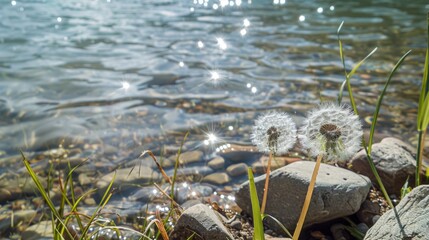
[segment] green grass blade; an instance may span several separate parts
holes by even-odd
[[[100,210],[104,208],[104,207],[110,199],[110,198],[112,195],[111,190],[114,182],[116,178],[116,172],[115,172],[113,177],[106,190],[101,200],[99,205],[97,206],[96,210],[92,215],[89,221],[86,226],[82,232],[82,236],[86,236],[87,233],[92,223],[99,213]]]
[[[340,36],[340,32],[342,27],[344,23],[344,21],[342,21],[338,29],[337,30],[337,37],[339,46],[339,50],[341,61],[342,63],[345,76],[346,77],[347,77],[347,73],[345,64],[345,60],[344,58],[342,42]]]
[[[429,72],[428,74],[429,68],[429,45],[428,48],[426,51],[425,62],[423,74],[421,90],[420,91],[419,101],[418,114],[418,129],[420,132],[423,128],[422,121],[423,121],[423,117],[422,114],[427,110],[423,107],[424,105],[425,100],[426,102],[427,90],[428,84],[427,83],[429,79]]]
[[[364,58],[357,64],[356,64],[350,72],[349,74],[348,72],[347,78],[350,79],[355,73],[364,62],[376,52],[378,48],[377,47],[375,48]]]
[[[373,143],[375,128],[377,121],[382,102],[385,95],[388,87],[394,74],[401,65],[405,59],[411,52],[411,50],[410,50],[404,54],[395,65],[391,72],[390,73],[382,91],[379,96],[377,101],[376,108],[373,115],[373,119],[371,124],[369,140],[368,141],[368,152],[371,153]]]
[[[288,236],[289,238],[293,238],[292,234],[288,231],[286,227],[278,220],[272,216],[268,214],[263,214],[262,220],[263,219],[264,219],[268,217],[270,218],[277,223]]]
[[[343,96],[344,89],[346,85],[347,81],[346,80],[344,81],[343,82],[340,87],[337,101],[339,105],[341,104]]]
[[[260,209],[259,202],[253,175],[252,168],[249,167],[248,170],[249,188],[251,201],[254,229],[254,235],[253,239],[256,240],[264,240],[264,231]]]
[[[61,228],[65,230],[68,235],[69,236],[73,236],[72,235],[68,230],[65,223],[62,220],[62,218],[48,195],[48,194],[33,169],[32,169],[30,164],[23,153],[22,151],[21,153],[24,165],[26,169],[36,186],[39,192],[51,211],[52,214],[55,222],[56,220],[60,226],[61,224]],[[54,230],[54,233],[59,230],[55,226]]]

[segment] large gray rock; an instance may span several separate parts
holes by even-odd
[[[386,189],[390,193],[395,194],[399,194],[401,188],[404,184],[408,176],[414,176],[415,168],[415,150],[409,145],[395,138],[385,138],[379,143],[373,144],[371,155],[377,170]],[[356,154],[349,162],[350,167],[353,171],[369,177],[376,185],[376,180],[369,166],[365,150],[362,150]]]
[[[185,210],[178,220],[171,237],[171,239],[175,239],[179,240],[183,239],[187,239],[195,232],[196,234],[193,239],[222,240],[234,239],[231,234],[224,225],[222,216],[213,211],[211,208],[203,204],[198,204]]]
[[[381,217],[368,231],[364,239],[369,240],[377,239],[382,240],[399,239],[428,240],[429,238],[428,232],[429,226],[429,185],[421,185],[410,192],[396,207],[397,216],[393,210],[390,210]]]
[[[341,168],[335,167],[325,164],[321,164],[307,217],[306,216],[305,226],[328,221],[333,219],[350,215],[356,212],[368,194],[371,184],[370,180],[366,177]],[[315,163],[308,161],[299,161],[273,171],[270,177],[267,206],[266,213],[271,215],[277,219],[290,231],[294,229],[299,218]],[[249,192],[248,182],[244,182],[236,195],[236,202],[246,213],[252,214],[251,204]],[[263,188],[265,181],[265,175],[255,178],[255,183],[258,193],[259,199],[262,199]],[[279,233],[283,234],[283,232],[276,223],[268,219],[267,223],[269,227]]]

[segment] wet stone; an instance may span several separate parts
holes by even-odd
[[[214,183],[212,184],[222,185],[228,183],[230,180],[230,178],[228,174],[222,172],[220,173],[215,173],[208,175],[203,178],[203,182]]]
[[[180,164],[188,164],[196,162],[201,161],[203,156],[203,152],[198,150],[194,151],[191,151],[180,154],[179,160]],[[175,161],[177,156],[171,156],[170,159]]]
[[[234,162],[252,162],[255,160],[259,159],[262,155],[262,154],[258,152],[257,148],[254,146],[238,145],[232,144],[218,153],[221,156],[226,160],[228,160]]]
[[[216,170],[224,168],[225,162],[224,158],[219,156],[214,158],[208,162],[208,166],[215,170]]]
[[[53,237],[52,226],[52,222],[50,221],[42,221],[27,228],[22,234],[22,239],[31,240],[37,240],[45,238],[48,239],[52,239]]]
[[[114,179],[113,187],[115,187],[119,189],[124,190],[128,188],[137,187],[134,185],[146,185],[152,182],[160,180],[160,174],[154,171],[148,167],[143,166],[140,168],[126,168],[117,170],[114,172],[109,173],[98,180],[95,185],[99,190],[99,194],[104,194],[105,190],[112,180]]]
[[[226,170],[226,171],[230,176],[234,177],[242,175],[247,173],[247,170],[248,166],[244,163],[237,163],[239,164],[234,164],[229,166]]]

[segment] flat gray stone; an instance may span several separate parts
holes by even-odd
[[[185,210],[178,220],[171,237],[171,239],[187,239],[191,236],[194,231],[197,235],[202,237],[204,239],[217,240],[221,240],[234,239],[231,234],[224,225],[222,216],[213,211],[211,208],[203,204],[197,204]],[[192,239],[200,239],[198,236]]]
[[[333,219],[350,215],[357,212],[368,193],[371,185],[370,181],[367,177],[360,175],[348,170],[332,166],[325,164],[321,164],[307,217],[306,216],[305,226],[328,221]],[[271,215],[280,221],[289,231],[293,231],[299,218],[315,163],[308,161],[298,161],[273,171],[270,177],[267,206],[266,213]],[[248,182],[244,182],[240,187],[236,195],[236,202],[243,211],[251,215],[252,211],[249,191]],[[262,195],[265,182],[265,175],[255,178],[255,183],[258,193],[259,199],[262,199]],[[279,234],[283,234],[281,228],[274,222],[267,219],[268,226]]]
[[[408,176],[415,176],[415,156],[412,152],[413,148],[407,144],[395,138],[385,138],[379,143],[373,144],[371,155],[377,170],[386,189],[389,193],[398,195]],[[348,162],[352,171],[356,172],[369,177],[375,185],[377,184],[376,180],[369,166],[365,150],[361,150]]]
[[[21,235],[22,239],[30,240],[47,239],[53,239],[52,222],[50,221],[43,221],[33,225],[32,225],[25,230]]]
[[[220,173],[215,173],[208,175],[203,178],[203,182],[214,183],[212,184],[222,185],[229,182],[230,180],[230,179],[229,175],[223,172],[218,172]]]
[[[208,162],[208,166],[215,170],[220,169],[222,169],[224,167],[225,161],[223,157],[221,157],[219,156],[214,158]]]
[[[244,163],[237,163],[239,164],[234,164],[229,166],[226,170],[226,171],[230,176],[234,177],[242,175],[247,173],[247,170],[248,166]]]
[[[201,161],[203,156],[204,155],[202,151],[196,150],[197,151],[192,151],[181,153],[179,157],[179,163],[182,164],[188,164],[196,162]],[[170,159],[171,160],[175,161],[177,157],[177,155],[173,155],[175,156],[171,156]]]
[[[396,206],[397,216],[396,216],[394,211],[390,210],[383,215],[379,219],[368,231],[364,239],[366,240],[381,239],[379,240],[401,239],[424,240],[429,239],[428,231],[429,227],[429,185],[422,185],[415,188]],[[399,222],[397,217],[399,215]]]

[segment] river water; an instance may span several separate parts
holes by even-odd
[[[426,44],[426,13],[429,9],[428,1],[335,1],[233,0],[229,1],[197,0],[123,0],[75,0],[67,1],[1,1],[0,11],[0,156],[16,155],[21,150],[32,152],[55,148],[59,145],[77,145],[94,144],[114,146],[116,150],[137,155],[144,149],[158,150],[163,146],[177,146],[187,130],[191,131],[188,140],[196,148],[203,145],[208,133],[213,133],[224,142],[248,142],[252,124],[257,115],[267,110],[276,109],[289,112],[300,122],[307,110],[323,101],[335,100],[344,76],[339,54],[336,32],[340,22],[345,21],[341,32],[348,71],[377,46],[377,51],[360,69],[352,79],[353,89],[363,121],[370,121],[377,97],[393,65],[408,50],[413,50],[394,78],[384,102],[377,132],[401,137],[407,141],[415,136],[416,109]]]

